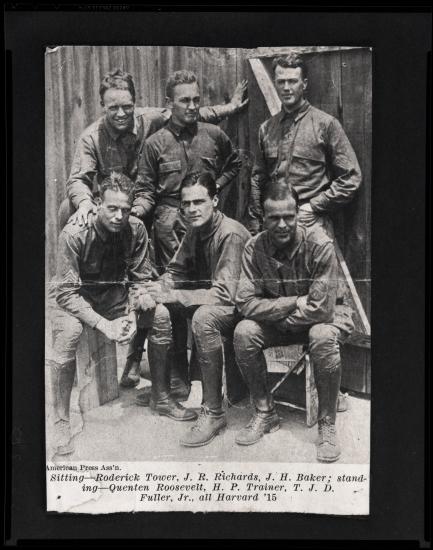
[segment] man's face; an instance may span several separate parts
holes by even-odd
[[[131,204],[128,195],[120,191],[115,191],[108,189],[104,193],[100,207],[98,212],[98,216],[103,226],[110,232],[115,233],[119,232],[127,225],[131,209]]]
[[[168,98],[167,106],[172,110],[172,117],[174,122],[180,126],[184,127],[193,124],[197,121],[199,115],[200,99],[200,91],[197,83],[193,83],[189,84],[180,84],[175,86],[173,90],[173,99]]]
[[[183,188],[181,194],[181,207],[186,221],[192,228],[198,228],[204,225],[211,219],[218,202],[218,197],[211,198],[206,188],[199,184],[197,184],[192,186]]]
[[[109,88],[104,94],[102,104],[106,117],[107,122],[117,131],[121,133],[125,132],[133,127],[134,107],[133,98],[128,90]]]
[[[280,200],[271,200],[269,199],[264,202],[264,221],[265,227],[269,233],[273,241],[279,249],[290,244],[295,236],[297,224],[297,212],[295,200],[291,198]]]
[[[284,107],[289,111],[294,110],[300,106],[303,100],[303,95],[307,85],[307,79],[303,79],[302,74],[302,69],[298,67],[294,68],[285,68],[277,65],[275,69],[275,84],[278,95]]]

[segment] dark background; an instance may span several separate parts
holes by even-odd
[[[428,85],[428,51],[431,47],[431,16],[426,13],[127,13],[113,9],[112,13],[12,11],[6,12],[6,69],[8,156],[6,180],[7,210],[9,300],[6,409],[8,454],[7,505],[10,513],[6,523],[8,542],[50,538],[96,538],[209,537],[319,539],[399,539],[424,541],[426,534],[424,498],[430,482],[425,465],[427,379],[425,369],[425,314],[426,310],[425,257],[426,214],[429,203],[426,156]],[[175,45],[250,48],[260,46],[315,45],[373,46],[372,329],[372,439],[371,514],[369,518],[325,518],[288,514],[140,514],[101,516],[58,516],[45,513],[44,378],[44,250],[45,216],[44,52],[46,46],[88,44],[98,45]]]

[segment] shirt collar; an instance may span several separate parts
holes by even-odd
[[[203,226],[197,230],[198,235],[201,241],[204,241],[210,238],[217,230],[221,224],[223,220],[223,214],[218,211],[214,211],[212,218]]]
[[[133,119],[134,123],[132,129],[127,131],[128,132],[122,133],[118,132],[113,126],[109,124],[106,117],[104,117],[104,126],[106,130],[112,139],[115,141],[120,137],[123,137],[129,134],[131,134],[135,136],[137,136],[138,132],[138,126],[137,119],[138,117],[134,115]]]
[[[172,116],[167,123],[167,127],[175,136],[179,138],[183,132],[186,132],[193,136],[194,135],[196,134],[197,130],[197,123],[183,127],[178,125],[174,122]]]
[[[286,117],[290,117],[294,119],[296,122],[302,118],[304,116],[311,106],[306,98],[300,108],[295,111],[291,112],[290,113],[285,110],[283,105],[279,114],[279,122],[282,122]]]
[[[97,215],[92,224],[98,236],[104,243],[109,242],[116,243],[114,242],[120,241],[123,235],[124,230],[118,233],[114,233],[107,230],[104,226],[100,219],[99,215]]]
[[[268,231],[266,233],[267,247],[266,245],[267,252],[273,259],[279,262],[275,257],[279,251],[279,256],[285,260],[292,261],[302,243],[305,239],[305,229],[298,225],[296,229],[295,237],[291,243],[289,243],[288,247],[283,249],[278,249],[272,240]]]

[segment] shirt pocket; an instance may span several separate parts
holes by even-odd
[[[181,170],[181,161],[179,160],[172,160],[174,161],[169,161],[161,163],[159,166],[159,173],[162,174],[168,174],[174,172],[180,172]]]
[[[320,163],[325,164],[326,161],[324,152],[319,145],[308,145],[301,143],[295,145],[293,153],[293,157],[299,158],[303,161],[308,161],[314,163]]]

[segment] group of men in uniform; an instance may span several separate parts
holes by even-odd
[[[311,106],[304,96],[308,81],[304,60],[295,53],[274,60],[273,77],[282,105],[281,111],[260,126],[258,152],[252,172],[248,228],[218,211],[218,192],[236,178],[241,162],[230,140],[216,124],[245,107],[246,81],[238,85],[230,104],[200,108],[200,89],[195,73],[177,70],[166,84],[167,109],[136,108],[134,84],[130,75],[118,70],[108,73],[101,82],[100,93],[104,116],[86,129],[80,138],[67,185],[67,198],[60,208],[60,232],[56,279],[51,304],[54,340],[51,367],[59,455],[73,452],[69,419],[70,398],[76,369],[75,354],[84,323],[102,332],[111,340],[130,345],[121,385],[136,386],[144,340],[148,338],[147,351],[152,384],[150,394],[140,394],[136,402],[147,405],[156,413],[178,421],[195,421],[179,442],[191,447],[209,444],[228,424],[222,400],[223,368],[249,390],[253,412],[251,420],[235,438],[238,445],[252,445],[281,426],[269,388],[264,348],[295,343],[308,344],[319,396],[317,460],[328,462],[337,461],[341,452],[335,428],[341,373],[340,345],[353,329],[351,313],[337,295],[337,266],[330,213],[351,200],[362,180],[355,153],[337,119]],[[204,394],[200,414],[181,405],[191,388],[186,343],[188,318],[191,322],[194,359],[198,366]],[[153,250],[148,244],[151,231]]]

